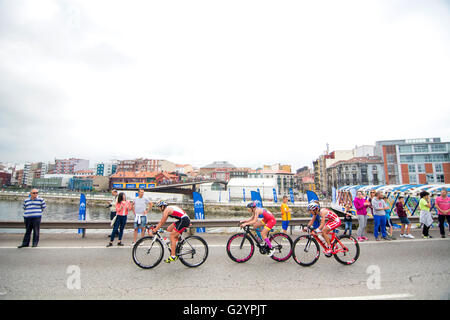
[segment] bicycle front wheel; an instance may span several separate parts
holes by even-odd
[[[255,248],[253,241],[244,233],[239,233],[230,237],[227,243],[226,250],[229,257],[234,261],[238,263],[242,263],[248,261],[253,256]]]
[[[270,242],[271,240],[272,248],[276,250],[275,251],[273,255],[271,257],[272,259],[279,262],[283,262],[287,260],[291,257],[293,244],[292,240],[289,236],[289,235],[282,233],[274,233],[270,238]]]
[[[314,264],[319,258],[320,254],[320,250],[319,245],[316,240],[312,237],[307,235],[302,235],[297,238],[294,242],[292,255],[295,262],[302,266],[310,266]]]
[[[189,267],[197,267],[204,263],[208,256],[208,246],[205,240],[198,236],[189,236],[180,242],[177,249],[178,253],[177,252],[178,257],[183,264]]]
[[[138,240],[134,245],[132,251],[132,257],[135,264],[142,268],[146,269],[150,269],[158,265],[161,261],[163,257],[164,253],[164,248],[162,243],[159,239],[150,236],[146,236]]]
[[[358,241],[352,236],[343,235],[334,240],[333,246],[334,258],[339,262],[345,265],[350,265],[356,262],[359,257],[360,249]]]

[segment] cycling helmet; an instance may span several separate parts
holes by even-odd
[[[161,200],[157,202],[156,205],[158,207],[166,206],[166,207],[168,206],[166,202],[163,200]]]
[[[247,204],[247,208],[255,208],[256,207],[256,203],[255,202],[251,202]]]
[[[313,200],[314,201],[310,201],[308,205],[308,210],[313,211],[317,209],[320,209],[320,205],[316,202]]]

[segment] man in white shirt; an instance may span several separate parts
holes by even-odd
[[[134,199],[133,204],[133,210],[135,215],[134,226],[134,238],[133,243],[136,243],[137,235],[140,228],[141,230],[141,236],[143,237],[145,234],[145,226],[147,222],[147,217],[146,215],[151,208],[152,208],[153,204],[148,198],[144,197],[144,190],[139,188],[138,197]]]

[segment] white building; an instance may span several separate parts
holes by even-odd
[[[61,185],[60,187],[65,188],[67,188],[71,179],[75,176],[71,174],[45,174],[44,177],[45,179],[56,178],[62,178]]]
[[[263,200],[273,201],[274,194],[272,193],[274,188],[278,195],[278,186],[276,178],[231,178],[227,185],[231,199],[243,199],[244,191],[245,189],[245,195],[246,201],[251,201],[251,191],[260,191],[261,196]]]

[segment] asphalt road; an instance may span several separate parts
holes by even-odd
[[[207,261],[199,268],[187,268],[179,262],[168,265],[163,262],[154,269],[146,270],[138,268],[131,259],[131,234],[123,242],[129,246],[105,248],[107,241],[105,234],[92,234],[83,240],[74,234],[41,234],[40,247],[16,249],[22,238],[20,234],[0,234],[0,299],[170,299],[278,299],[443,299],[450,300],[450,236],[442,240],[434,230],[434,239],[421,239],[417,232],[415,240],[371,241],[361,243],[361,256],[354,265],[346,266],[322,255],[317,263],[311,267],[301,267],[291,259],[281,264],[256,252],[251,260],[243,264],[238,264],[230,260],[225,251],[225,244],[230,235],[205,234],[204,238],[208,241],[210,253]]]

